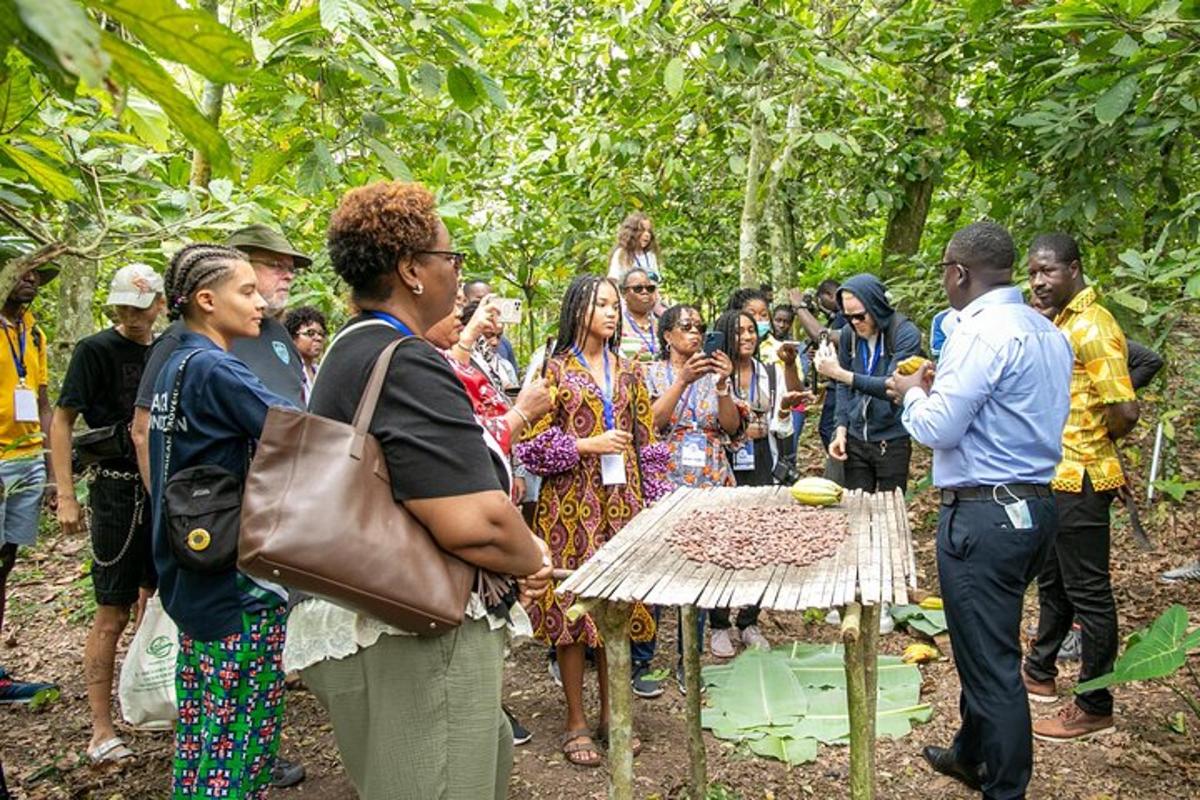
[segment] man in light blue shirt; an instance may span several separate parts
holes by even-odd
[[[911,376],[894,375],[888,382],[891,395],[904,401],[903,424],[915,440],[933,449],[933,482],[942,492],[936,551],[939,576],[961,689],[961,727],[950,748],[926,747],[922,753],[936,771],[954,777],[991,800],[1023,799],[1032,771],[1032,732],[1026,691],[1020,673],[1021,652],[1019,629],[1024,592],[1039,570],[1057,531],[1056,505],[1049,486],[1061,457],[1061,436],[1068,416],[1073,351],[1057,328],[1028,306],[1011,282],[1015,251],[1010,234],[994,222],[979,222],[958,231],[947,245],[942,264],[943,286],[956,316],[935,373],[930,363]]]

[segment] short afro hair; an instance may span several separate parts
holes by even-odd
[[[381,181],[353,189],[344,195],[331,219],[327,235],[327,244],[332,264],[338,275],[350,285],[355,299],[384,300],[391,291],[391,276],[400,260],[430,246],[437,239],[439,219],[435,197],[421,184],[396,181]]]
[[[732,293],[725,309],[735,311],[744,309],[747,304],[755,300],[759,300],[769,307],[768,299],[763,291],[759,289],[749,288],[741,288]]]
[[[294,338],[303,327],[312,323],[318,324],[323,330],[327,330],[327,324],[325,316],[316,308],[311,306],[301,306],[289,311],[284,320],[284,325],[289,335]]]
[[[1033,241],[1030,247],[1030,255],[1039,252],[1051,252],[1057,262],[1068,265],[1076,261],[1082,261],[1079,247],[1077,241],[1067,233],[1061,232],[1053,232],[1037,236]]]
[[[993,273],[1011,273],[1015,259],[1015,247],[1011,236],[1003,226],[991,221],[980,221],[962,228],[953,235],[946,249],[947,258],[969,268],[974,268]]]

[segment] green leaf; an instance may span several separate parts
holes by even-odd
[[[855,69],[843,60],[823,54],[818,54],[814,59],[817,65],[828,71],[850,79],[858,79],[859,75]]]
[[[101,46],[100,30],[88,17],[78,4],[69,0],[14,0],[20,17],[31,32],[50,45],[62,66],[71,73],[77,75],[95,87],[101,86],[110,64],[110,59]]]
[[[447,88],[455,104],[465,111],[471,111],[480,103],[480,97],[474,72],[460,65],[455,65],[449,69],[446,75]]]
[[[349,0],[319,0],[319,10],[321,26],[329,31],[335,31],[350,20]]]
[[[1183,666],[1187,659],[1185,643],[1187,623],[1187,612],[1182,605],[1174,604],[1154,621],[1141,639],[1126,649],[1114,664],[1113,672],[1076,686],[1076,694],[1116,684],[1167,677]]]
[[[365,141],[367,146],[379,159],[381,164],[392,178],[405,181],[413,181],[413,174],[408,166],[395,151],[377,139],[372,138]]]
[[[1148,302],[1144,299],[1133,295],[1122,289],[1115,289],[1107,292],[1105,296],[1110,300],[1134,311],[1140,314],[1145,314],[1149,307]]]
[[[1197,272],[1190,277],[1187,282],[1185,287],[1185,291],[1188,296],[1192,298],[1200,298],[1200,272]]]
[[[664,75],[663,80],[666,91],[672,97],[677,97],[682,90],[684,77],[684,65],[682,59],[677,56],[670,60],[664,70]]]
[[[808,763],[816,760],[818,748],[816,739],[784,739],[774,736],[766,736],[750,742],[750,750],[756,754],[781,761],[789,765]]]
[[[806,711],[807,703],[800,684],[786,663],[768,653],[750,651],[741,655],[739,667],[733,674],[730,681],[721,691],[726,715],[738,728],[752,728],[768,725],[789,725]]]
[[[428,62],[422,62],[417,69],[417,85],[425,96],[430,97],[435,97],[440,93],[442,82],[442,73],[436,66]]]
[[[79,192],[69,177],[61,172],[57,168],[34,155],[6,142],[0,141],[0,152],[16,165],[37,185],[60,201],[72,200],[80,198]]]
[[[1137,53],[1141,46],[1129,35],[1125,34],[1110,48],[1109,52],[1113,55],[1122,58],[1127,58]]]
[[[106,32],[102,35],[102,45],[123,79],[132,84],[160,107],[184,137],[207,157],[216,173],[224,174],[230,169],[232,157],[228,144],[213,123],[203,115],[191,100],[182,93],[166,70],[147,53]]]
[[[1118,81],[1102,94],[1096,102],[1094,111],[1097,119],[1101,124],[1110,125],[1122,116],[1129,107],[1138,89],[1138,78],[1134,75],[1127,75]]]
[[[158,56],[184,64],[212,81],[223,83],[237,83],[247,77],[255,60],[250,43],[232,31],[211,14],[203,10],[182,8],[173,0],[89,0],[89,5],[113,17]]]
[[[916,605],[892,606],[890,613],[897,624],[904,624],[932,638],[948,630],[944,610],[926,609]]]

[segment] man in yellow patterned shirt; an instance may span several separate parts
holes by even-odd
[[[1057,703],[1056,656],[1075,619],[1080,619],[1082,644],[1080,683],[1110,672],[1118,649],[1118,623],[1110,576],[1110,507],[1117,490],[1126,484],[1113,441],[1127,434],[1138,421],[1138,408],[1127,365],[1127,343],[1119,324],[1099,302],[1095,289],[1086,285],[1077,242],[1066,233],[1039,235],[1030,248],[1028,267],[1033,301],[1038,307],[1060,309],[1054,322],[1069,338],[1075,355],[1070,391],[1070,412],[1063,436],[1063,457],[1052,484],[1058,508],[1059,532],[1039,577],[1039,619],[1037,637],[1025,661],[1023,676],[1031,701]],[[1079,694],[1054,717],[1033,724],[1034,737],[1046,741],[1068,741],[1113,730],[1112,694],[1106,689]]]

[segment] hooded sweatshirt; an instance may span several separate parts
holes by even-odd
[[[841,366],[855,374],[851,384],[837,383],[836,423],[847,428],[848,436],[864,441],[883,441],[909,436],[901,422],[903,408],[887,398],[885,382],[900,361],[921,352],[921,333],[914,323],[900,315],[889,341],[887,333],[896,312],[887,299],[885,286],[872,274],[860,274],[847,279],[837,291],[838,308],[844,313],[843,292],[849,292],[857,297],[876,322],[877,332],[873,342],[858,338],[851,323],[842,328],[838,356]]]

